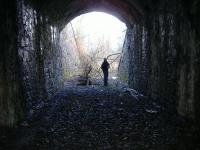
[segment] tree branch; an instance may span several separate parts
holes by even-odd
[[[115,54],[111,54],[107,56],[107,59],[112,56],[117,55],[121,55],[121,53],[113,53]]]

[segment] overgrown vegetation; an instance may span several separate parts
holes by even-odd
[[[78,76],[82,79],[86,79],[84,84],[89,84],[90,77],[91,78],[101,78],[103,77],[102,72],[100,68],[101,64],[102,63],[104,58],[108,58],[107,59],[110,64],[110,69],[109,71],[111,76],[117,76],[117,74],[119,62],[121,55],[122,44],[118,44],[122,42],[121,41],[118,43],[117,49],[113,50],[111,45],[111,41],[103,36],[99,37],[93,41],[90,41],[88,35],[85,35],[84,30],[81,25],[82,25],[82,21],[84,20],[84,16],[83,16],[76,22],[75,26],[71,21],[66,27],[66,34],[64,38],[65,41],[67,42],[66,51],[72,51],[71,58],[73,56],[72,55],[76,55],[76,59],[75,57],[69,61],[74,61],[78,62],[75,65],[73,64],[69,67],[66,63],[66,67],[65,75],[66,79],[70,79],[73,77]],[[123,40],[125,39],[121,39],[119,40]],[[72,66],[72,65],[75,67],[71,67]]]

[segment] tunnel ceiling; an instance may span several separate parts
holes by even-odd
[[[152,2],[153,0],[122,0],[45,0],[41,1],[37,0],[31,0],[32,4],[38,9],[46,16],[48,17],[50,22],[56,25],[59,25],[60,28],[64,27],[68,22],[70,20],[81,14],[86,13],[92,11],[102,11],[110,14],[116,17],[127,24],[127,26],[128,26],[134,22],[137,22],[142,20],[142,18],[147,11],[152,7]]]

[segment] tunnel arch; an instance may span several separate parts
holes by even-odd
[[[100,11],[93,11],[86,13],[76,17],[68,23],[60,33],[60,46],[66,59],[66,63],[64,63],[65,73],[70,72],[70,77],[75,78],[78,76],[84,76],[84,72],[83,68],[86,68],[88,62],[92,66],[92,70],[90,74],[89,74],[93,81],[95,79],[100,79],[99,71],[103,58],[104,58],[112,54],[116,54],[109,58],[109,62],[112,64],[109,70],[110,74],[110,78],[113,76],[118,77],[118,72],[119,62],[123,47],[123,44],[125,39],[127,27],[126,24],[113,15]],[[67,78],[66,76],[66,80],[71,80]],[[71,59],[72,61],[67,61]]]
[[[56,26],[61,30],[67,22],[77,16],[92,10],[99,10],[107,12],[125,22],[128,28],[127,33],[127,46],[131,48],[126,51],[131,59],[128,63],[130,64],[129,71],[129,85],[133,88],[156,99],[163,97],[170,100],[173,105],[173,109],[177,109],[182,115],[194,116],[194,105],[193,90],[190,94],[185,91],[183,93],[182,88],[186,85],[194,87],[194,84],[187,83],[182,78],[183,74],[188,74],[184,71],[182,72],[173,66],[181,65],[177,61],[180,57],[173,51],[183,51],[179,49],[179,45],[182,45],[182,48],[191,46],[175,41],[180,41],[184,36],[178,28],[185,28],[184,25],[187,24],[187,30],[190,30],[190,21],[183,15],[177,15],[178,13],[187,15],[188,12],[184,9],[184,4],[179,1],[172,1],[160,0],[158,1],[152,0],[147,1],[145,0],[81,0],[71,1],[58,0],[56,1],[52,0],[47,3],[47,1],[38,2],[40,9],[45,15],[49,17],[50,22]],[[192,98],[188,98],[187,99],[187,93]],[[188,105],[189,109],[185,107],[184,104]],[[180,18],[186,22],[181,22],[180,19]],[[167,58],[171,58],[169,63]],[[162,40],[165,42],[158,42]],[[158,58],[159,55],[163,57]],[[189,101],[192,99],[192,102]]]
[[[120,20],[122,22],[126,24],[126,26],[130,26],[131,24],[127,19],[117,13],[118,12],[112,11],[108,10],[110,9],[104,8],[91,8],[93,9],[89,9],[81,11],[77,13],[72,16],[66,18],[59,21],[61,23],[57,23],[59,24],[59,27],[60,31],[71,21],[77,17],[88,13],[95,12],[100,12],[105,13],[111,15],[116,18]]]
[[[98,11],[107,13],[112,15],[116,17],[123,22],[125,22],[127,26],[130,26],[137,22],[141,22],[142,18],[143,18],[145,13],[141,6],[138,2],[137,0],[133,1],[125,0],[127,1],[115,0],[78,0],[74,1],[68,0],[69,1],[59,0],[55,1],[55,0],[48,1],[48,3],[45,2],[47,1],[36,2],[32,0],[32,2],[35,6],[40,5],[39,9],[44,15],[48,17],[51,23],[57,26],[59,26],[60,30],[71,20],[76,17],[82,14],[84,14],[93,11]]]
[[[112,0],[41,0],[8,0],[8,2],[0,6],[2,11],[1,23],[2,30],[1,39],[3,40],[2,51],[0,62],[0,69],[2,73],[0,76],[0,81],[4,84],[0,84],[1,92],[0,94],[2,106],[0,110],[1,114],[0,124],[6,125],[10,126],[16,124],[20,117],[18,112],[23,112],[21,107],[24,103],[25,95],[32,99],[34,98],[40,100],[52,97],[62,86],[62,69],[61,56],[58,44],[59,40],[59,32],[70,20],[79,15],[95,9],[105,11],[125,21],[128,27],[125,48],[130,59],[129,75],[130,86],[135,89],[157,99],[164,98],[170,101],[167,105],[172,109],[184,116],[196,118],[200,116],[199,105],[199,76],[200,72],[199,67],[199,34],[199,3],[194,0],[187,3],[180,0],[175,1],[173,0]],[[15,88],[22,86],[21,80],[28,81],[23,83],[28,88]],[[53,41],[51,29],[53,25]],[[11,82],[15,79],[16,82]]]

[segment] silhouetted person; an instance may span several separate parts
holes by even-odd
[[[110,67],[109,63],[108,63],[106,58],[104,58],[104,60],[101,66],[102,71],[103,69],[104,79],[104,86],[107,86],[108,84],[108,70]]]

